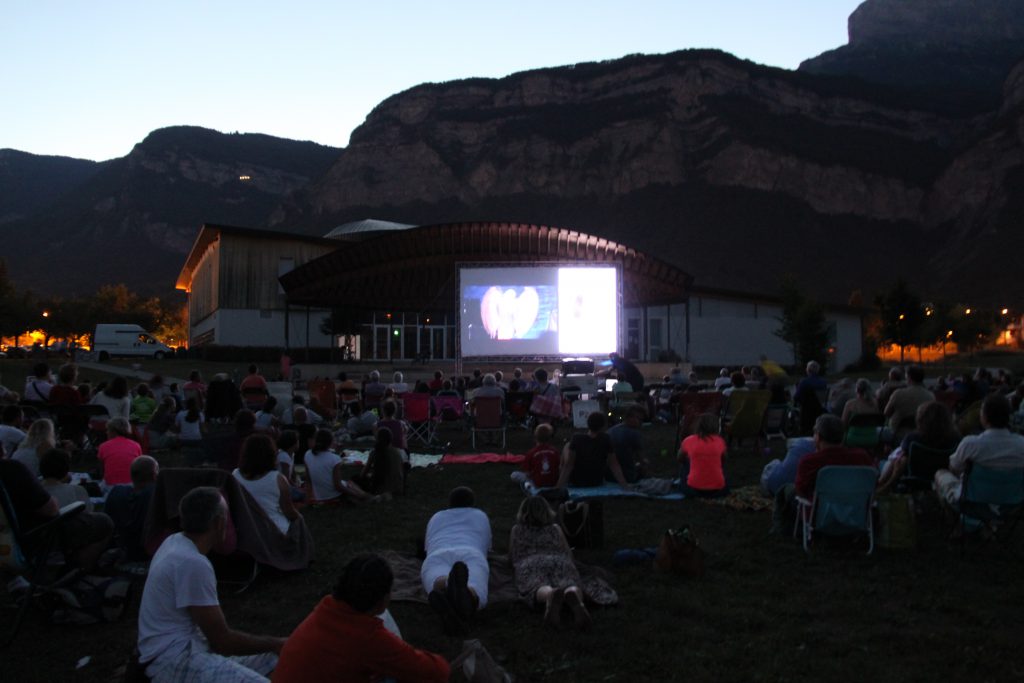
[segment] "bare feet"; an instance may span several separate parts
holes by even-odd
[[[583,631],[588,629],[591,625],[591,617],[583,602],[583,596],[578,588],[573,587],[565,591],[565,600],[568,604],[573,614],[574,622],[577,629]]]
[[[560,626],[561,622],[561,614],[563,606],[563,601],[565,593],[563,589],[553,589],[549,594],[545,603],[544,622],[556,628]]]

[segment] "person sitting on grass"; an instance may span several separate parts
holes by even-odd
[[[431,606],[441,617],[445,633],[452,635],[464,634],[477,610],[486,607],[488,595],[489,567],[487,556],[492,540],[490,523],[486,513],[475,507],[475,495],[471,488],[460,486],[450,491],[448,508],[435,513],[429,521],[426,530],[424,547],[426,556],[421,568],[421,581]]]
[[[107,423],[107,439],[99,447],[97,456],[101,464],[103,484],[107,489],[118,484],[131,484],[130,467],[132,462],[142,454],[140,444],[134,440],[131,424],[124,418],[112,418]]]
[[[558,482],[560,469],[560,455],[558,450],[551,442],[554,435],[554,428],[549,424],[539,424],[534,431],[535,446],[526,453],[522,466],[522,471],[513,474],[513,479],[521,482],[527,490],[531,487],[543,488],[556,486]]]
[[[21,462],[36,479],[40,476],[40,458],[47,452],[57,446],[55,429],[52,421],[47,418],[41,418],[36,420],[30,425],[25,437],[18,447],[11,455],[11,460]]]
[[[351,416],[346,424],[346,428],[349,434],[353,439],[359,437],[372,435],[376,424],[378,420],[376,414],[370,410],[364,410],[362,403],[357,401],[351,404],[350,408]]]
[[[342,459],[332,450],[334,435],[330,430],[322,429],[316,432],[312,449],[305,454],[304,460],[312,491],[314,502],[340,501],[343,496],[355,502],[369,501],[376,498],[353,482],[342,478]]]
[[[255,413],[256,421],[256,429],[260,431],[274,433],[279,423],[279,421],[275,415],[275,410],[278,403],[277,399],[273,396],[269,396],[264,403],[260,410]]]
[[[45,452],[40,460],[40,471],[43,487],[57,502],[61,508],[76,502],[84,502],[87,512],[92,512],[94,507],[87,491],[82,486],[70,483],[70,473],[71,458],[67,451],[55,448]]]
[[[126,378],[119,376],[113,379],[102,391],[98,391],[91,400],[91,404],[102,406],[107,412],[110,418],[118,418],[130,419],[131,407],[131,399]]]
[[[630,483],[635,483],[646,476],[650,464],[643,455],[643,442],[641,428],[647,414],[645,409],[640,404],[630,404],[626,409],[623,421],[608,430],[607,434],[612,444],[615,455],[625,480]],[[610,481],[614,479],[614,473],[605,468],[605,479]]]
[[[301,517],[294,505],[288,481],[277,468],[275,444],[269,436],[257,433],[249,436],[243,444],[238,467],[231,473],[241,486],[246,489],[258,505],[266,514],[283,535],[287,535],[292,522]]]
[[[125,553],[127,561],[138,562],[147,560],[148,556],[143,543],[143,535],[145,522],[155,489],[155,484],[159,470],[159,465],[155,459],[147,455],[142,455],[133,461],[130,468],[131,484],[114,486],[108,493],[104,502],[104,512],[110,516],[114,525],[114,538],[116,543]]]
[[[389,631],[384,620],[390,600],[394,578],[390,566],[378,555],[355,556],[344,568],[330,595],[324,597],[289,637],[282,650],[273,678],[276,683],[301,683],[314,680],[355,681],[399,680],[441,683],[449,679],[450,667],[446,660],[439,655],[415,648],[402,640],[399,634]]]
[[[157,402],[146,383],[141,383],[136,386],[136,394],[131,403],[130,419],[135,422],[148,423],[157,407]]]
[[[588,432],[584,434],[576,434],[563,450],[557,486],[590,487],[602,486],[605,481],[606,467],[616,482],[624,489],[631,490],[633,486],[627,482],[624,476],[611,441],[605,431],[607,419],[603,412],[592,412],[587,419]]]
[[[404,487],[404,477],[402,453],[391,445],[391,432],[387,429],[381,429],[377,432],[375,446],[370,452],[360,474],[353,478],[363,489],[374,495],[389,497],[402,494]]]
[[[73,363],[66,363],[59,368],[57,377],[58,383],[51,390],[48,397],[48,401],[50,405],[55,405],[76,406],[82,404],[82,398],[75,383],[78,376],[78,367]]]
[[[151,449],[167,449],[177,446],[177,440],[172,431],[174,427],[177,410],[177,404],[173,397],[165,396],[161,401],[147,424],[146,432],[149,443]]]
[[[397,404],[393,401],[385,401],[381,406],[382,417],[375,423],[374,432],[377,433],[383,429],[391,432],[391,445],[400,451],[403,462],[408,462],[407,427],[406,423],[396,418],[397,410]]]
[[[178,505],[182,531],[167,537],[153,557],[143,591],[138,618],[138,650],[146,674],[155,683],[187,681],[205,682],[230,681],[265,681],[276,665],[285,638],[253,635],[232,629],[227,624],[218,599],[216,578],[213,567],[206,554],[225,539],[228,510],[220,492],[214,487],[197,487],[186,494]]]
[[[680,483],[683,493],[688,496],[707,497],[719,497],[727,495],[729,491],[723,468],[723,462],[727,448],[726,442],[719,434],[719,418],[713,414],[705,413],[698,420],[695,433],[685,438],[681,443],[678,455],[680,466]]]
[[[299,432],[293,430],[285,430],[277,439],[277,454],[276,461],[278,470],[286,479],[289,483],[293,502],[298,502],[306,500],[306,492],[300,487],[295,470],[295,456],[300,446]]]
[[[567,604],[570,608],[577,628],[583,630],[589,627],[591,619],[584,603],[580,574],[573,561],[571,549],[561,527],[555,521],[556,515],[545,499],[539,496],[530,496],[523,499],[516,516],[516,523],[511,530],[508,548],[509,559],[513,564],[516,587],[521,597],[533,605],[544,606],[544,622],[555,627],[560,626],[562,607]]]

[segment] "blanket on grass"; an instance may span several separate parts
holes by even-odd
[[[420,576],[421,560],[415,557],[388,550],[379,554],[389,563],[394,575],[394,580],[391,600],[398,601],[427,603],[427,596],[423,589]],[[490,604],[501,602],[527,601],[519,595],[515,585],[513,566],[506,555],[490,553],[488,557],[490,570],[488,591]],[[613,575],[603,568],[578,562],[574,562],[581,575],[581,587],[588,600],[605,606],[617,604],[619,598],[611,585]]]
[[[685,497],[681,492],[675,491],[662,495],[655,495],[638,490],[624,490],[616,483],[607,482],[601,486],[595,487],[569,487],[568,490],[570,499],[581,500],[590,498],[623,497],[644,498],[658,500],[681,500]]]
[[[759,485],[749,485],[732,490],[728,495],[720,498],[698,498],[704,503],[724,506],[736,510],[758,511],[771,510],[773,506],[773,499],[764,494]]]
[[[525,455],[504,454],[490,453],[480,453],[463,455],[448,454],[441,458],[441,464],[469,464],[492,463],[512,463],[516,464],[521,463],[525,460]]]
[[[442,456],[437,454],[413,453],[409,453],[410,464],[412,468],[424,468],[438,464],[442,460]],[[348,465],[363,465],[368,458],[370,451],[361,451],[345,449],[342,456],[342,463]]]

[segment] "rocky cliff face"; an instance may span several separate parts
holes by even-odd
[[[920,44],[978,46],[993,42],[1011,41],[1024,42],[1024,9],[1018,0],[866,0],[849,17],[848,28],[850,45],[891,42],[905,40]]]

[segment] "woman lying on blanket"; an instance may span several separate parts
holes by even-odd
[[[305,454],[305,465],[312,490],[314,502],[338,501],[343,497],[356,502],[362,502],[382,498],[370,494],[351,481],[343,480],[342,475],[342,459],[331,448],[335,436],[330,430],[321,429],[316,432],[313,448]]]
[[[715,497],[728,495],[729,489],[723,472],[723,461],[727,448],[725,441],[719,434],[719,421],[717,416],[707,413],[700,416],[696,428],[696,433],[687,437],[682,441],[679,452],[681,489],[686,496]]]
[[[513,563],[516,587],[522,597],[534,604],[544,606],[544,622],[556,627],[561,624],[561,614],[566,604],[571,611],[576,627],[582,630],[590,626],[591,618],[584,604],[580,575],[573,561],[572,552],[561,528],[555,521],[555,514],[545,499],[538,496],[529,496],[522,501],[517,514],[517,522],[511,531],[509,545],[509,559]]]

